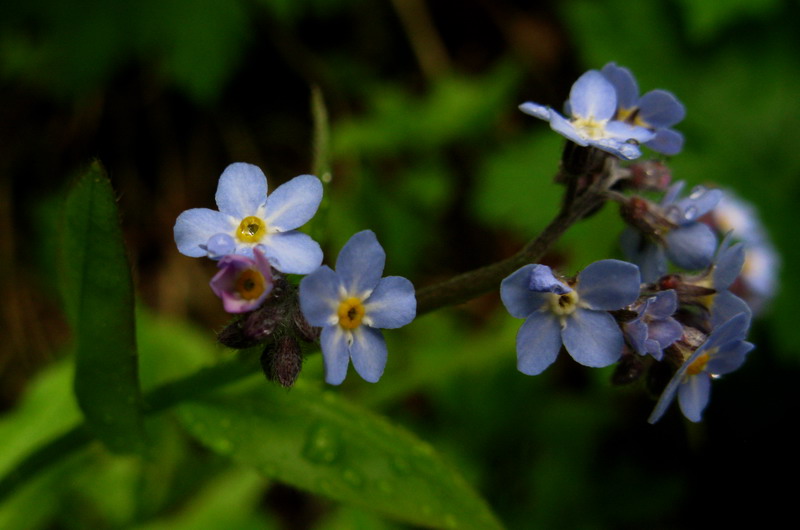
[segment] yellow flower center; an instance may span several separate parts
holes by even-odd
[[[266,287],[266,282],[263,275],[259,271],[252,269],[245,269],[239,276],[236,281],[235,288],[238,294],[245,300],[250,300],[257,299],[264,291]]]
[[[365,313],[364,307],[361,301],[357,298],[353,297],[349,297],[341,302],[338,309],[339,325],[343,328],[349,330],[357,328],[361,323]]]
[[[697,375],[705,370],[707,364],[710,359],[709,352],[704,352],[693,361],[686,370],[686,374],[692,376]]]
[[[594,139],[603,138],[605,135],[605,127],[606,121],[600,121],[596,120],[592,117],[586,118],[579,118],[573,122],[573,126],[578,130],[580,134],[586,138]]]
[[[248,216],[242,220],[236,232],[236,237],[241,241],[247,243],[256,243],[260,241],[267,232],[267,225],[263,220],[255,216]]]
[[[553,293],[550,294],[550,308],[553,313],[560,316],[566,316],[572,314],[577,307],[579,299],[577,292],[573,290],[565,294],[560,295]]]

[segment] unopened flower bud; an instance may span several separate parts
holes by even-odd
[[[303,361],[301,349],[296,339],[290,336],[285,336],[276,340],[276,342],[265,349],[260,358],[261,364],[265,375],[268,379],[288,388],[292,386],[296,380],[301,370]]]
[[[671,171],[666,165],[659,161],[653,160],[647,160],[633,164],[628,167],[631,173],[630,179],[626,181],[630,187],[637,190],[660,191],[665,191],[669,186],[671,182]]]

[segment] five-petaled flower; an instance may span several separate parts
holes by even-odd
[[[300,281],[299,293],[301,310],[309,324],[323,328],[320,338],[326,373],[326,381],[331,384],[339,384],[345,379],[350,358],[358,374],[368,382],[377,382],[383,374],[387,359],[387,347],[379,328],[394,329],[410,323],[416,315],[416,301],[413,284],[405,278],[394,276],[382,278],[386,255],[373,232],[366,230],[352,236],[342,249],[337,259],[335,271],[324,265]]]
[[[252,256],[255,248],[261,250],[274,268],[285,273],[306,274],[316,269],[322,263],[322,252],[318,244],[307,235],[296,230],[311,219],[316,212],[322,199],[322,183],[313,175],[301,175],[281,185],[268,195],[266,176],[256,165],[235,162],[227,167],[220,178],[215,198],[219,211],[203,208],[190,209],[180,214],[174,228],[174,236],[179,252],[191,257],[207,256],[216,259],[234,253]]]
[[[681,324],[672,317],[678,306],[678,297],[674,290],[660,291],[652,296],[645,297],[632,307],[639,314],[636,318],[622,325],[623,332],[632,348],[640,355],[651,354],[656,360],[661,360],[663,356],[663,349],[672,344],[681,337],[683,330]]]
[[[685,417],[693,422],[699,422],[709,399],[712,378],[734,371],[742,365],[748,352],[752,350],[754,345],[744,340],[749,326],[749,314],[741,313],[714,329],[703,343],[687,358],[668,383],[648,420],[652,424],[659,420],[677,394],[680,407]]]
[[[685,108],[672,93],[660,89],[650,91],[640,97],[637,82],[629,70],[612,62],[607,64],[602,68],[601,73],[614,87],[617,97],[617,109],[615,119],[633,125],[644,127],[654,132],[654,137],[645,142],[646,146],[658,152],[668,155],[675,155],[681,151],[683,144],[683,138],[682,134],[670,128],[685,118]]]
[[[637,144],[652,140],[656,134],[644,127],[634,125],[614,119],[617,109],[617,96],[614,86],[599,71],[591,70],[582,75],[572,86],[569,99],[566,105],[572,118],[568,120],[549,107],[530,102],[519,105],[520,110],[530,115],[549,122],[552,129],[578,145],[595,147],[625,159],[636,159],[642,154]]]
[[[224,308],[228,313],[243,313],[257,308],[272,290],[273,284],[270,264],[257,247],[253,252],[253,258],[237,254],[229,254],[220,259],[218,263],[219,270],[209,283],[214,293],[222,299]]]
[[[519,371],[528,375],[539,374],[554,362],[563,344],[570,355],[581,364],[592,367],[603,367],[615,363],[621,355],[624,339],[618,324],[608,311],[620,309],[632,303],[638,298],[640,289],[640,276],[638,268],[633,264],[611,259],[596,262],[585,268],[573,283],[565,283],[556,278],[548,266],[535,264],[523,266],[501,282],[501,299],[512,316],[526,319],[518,332],[516,345]]]

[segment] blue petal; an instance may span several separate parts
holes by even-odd
[[[672,129],[667,129],[663,128],[655,131],[655,135],[653,139],[646,142],[645,145],[655,151],[670,156],[676,155],[681,152],[684,142],[684,138],[682,134]]]
[[[712,350],[716,348],[721,348],[727,344],[743,340],[746,336],[750,322],[750,317],[749,313],[740,313],[719,326],[714,328],[704,344],[695,352],[687,363],[690,364],[698,354],[699,351]]]
[[[534,117],[547,121],[551,120],[550,119],[550,107],[530,102],[522,103],[518,108],[523,112]]]
[[[666,273],[667,269],[666,259],[664,251],[662,247],[649,241],[633,228],[627,228],[622,233],[620,239],[620,244],[625,256],[639,266],[642,281],[646,283],[654,282]]]
[[[265,221],[271,230],[283,232],[298,228],[310,220],[316,212],[322,199],[323,191],[322,184],[317,177],[310,175],[300,175],[276,188],[267,199],[265,211]]]
[[[661,203],[662,206],[667,206],[673,203],[677,200],[686,184],[686,182],[681,180],[673,184],[668,188],[663,197]]]
[[[655,136],[654,132],[643,127],[633,125],[619,121],[611,121],[606,124],[605,129],[607,135],[616,138],[621,141],[634,140],[639,143],[643,143],[652,140]]]
[[[647,353],[646,343],[647,339],[648,331],[647,325],[642,320],[639,319],[623,324],[624,332],[631,346],[637,354],[644,355]]]
[[[603,367],[611,365],[620,358],[624,342],[622,333],[614,318],[606,312],[589,310],[579,308],[566,319],[566,324],[562,331],[563,342],[568,352],[578,363],[592,367]]]
[[[338,306],[340,301],[339,288],[339,279],[337,274],[327,266],[323,266],[303,278],[299,286],[299,301],[302,312],[309,324],[320,327],[329,326],[338,322]]]
[[[322,264],[323,254],[319,244],[306,234],[296,231],[291,231],[283,233],[270,234],[263,244],[265,254],[274,268],[282,272],[292,274],[309,274],[318,268]]]
[[[384,268],[386,255],[373,232],[368,229],[354,234],[341,250],[336,261],[336,270],[347,293],[356,296],[371,292],[379,284]]]
[[[385,341],[380,331],[362,325],[352,331],[353,341],[350,347],[350,353],[354,367],[361,377],[367,381],[373,383],[377,382],[383,374],[387,360],[387,349]]]
[[[223,233],[218,233],[211,237],[206,244],[206,248],[208,252],[208,256],[213,259],[221,258],[226,255],[235,253],[236,249],[236,243],[234,239],[231,235]]]
[[[552,109],[550,111],[550,124],[552,129],[576,144],[583,146],[587,146],[588,144],[587,140],[579,134],[579,133],[570,121],[568,121]]]
[[[703,186],[696,186],[692,191],[688,197],[677,201],[677,206],[683,215],[678,219],[674,219],[678,224],[694,221],[714,209],[723,197],[723,192],[718,189],[710,189]]]
[[[409,323],[416,317],[416,301],[414,288],[411,282],[405,278],[397,276],[390,276],[382,279],[369,297],[364,302],[365,315],[364,322],[373,328],[392,329],[401,327]]]
[[[600,139],[589,140],[587,144],[598,148],[620,158],[627,160],[632,160],[641,156],[641,151],[638,146],[619,139],[611,138],[598,138]]]
[[[244,163],[233,163],[228,166],[220,177],[216,194],[216,202],[220,211],[234,217],[239,220],[249,216],[257,215],[260,207],[264,205],[267,198],[267,182],[264,173],[255,165]]]
[[[530,264],[524,266],[513,273],[502,281],[500,291],[502,302],[510,314],[516,318],[526,318],[534,312],[542,308],[547,302],[549,298],[548,293],[537,293],[530,290],[530,283],[532,272],[537,265]]]
[[[746,327],[749,327],[749,320],[752,311],[748,304],[743,300],[729,291],[725,290],[717,293],[713,296],[710,311],[710,323],[713,329],[715,329],[728,321],[738,314],[742,313],[748,316]]]
[[[545,265],[535,264],[531,270],[529,288],[532,292],[547,293],[553,293],[558,295],[562,295],[572,291],[572,289],[557,279],[553,273],[551,268]]]
[[[681,410],[686,418],[693,422],[699,422],[702,417],[702,413],[708,403],[710,395],[711,378],[707,373],[703,372],[696,375],[688,377],[688,380],[681,384],[678,390],[678,399]]]
[[[716,257],[713,274],[713,284],[715,289],[720,290],[727,289],[736,279],[742,270],[745,260],[745,251],[743,243],[739,243],[727,248],[721,248]]]
[[[320,342],[325,368],[326,378],[326,382],[330,384],[337,385],[341,384],[346,376],[350,357],[347,339],[348,334],[338,325],[323,328],[320,338]]]
[[[720,348],[716,353],[712,354],[706,366],[706,370],[711,374],[720,375],[726,374],[737,370],[744,362],[748,353],[754,348],[754,344],[744,341],[734,341]]]
[[[673,263],[687,270],[696,270],[705,268],[711,263],[717,244],[716,236],[708,226],[702,223],[694,222],[669,231],[665,238],[667,256]]]
[[[681,324],[672,318],[651,321],[648,327],[648,339],[655,341],[658,346],[659,352],[681,338],[683,331]],[[651,350],[647,353],[654,353]]]
[[[578,275],[576,288],[581,302],[587,303],[591,309],[602,310],[614,310],[619,309],[634,302],[639,296],[641,280],[638,266],[618,260],[608,259],[599,261],[589,265]]]
[[[184,211],[178,217],[174,226],[174,238],[179,252],[189,257],[201,257],[207,255],[206,245],[211,237],[219,233],[232,232],[235,227],[228,216],[220,212],[204,208],[197,208]]]
[[[639,100],[639,118],[652,128],[659,128],[670,127],[684,119],[686,113],[684,107],[671,92],[660,90],[653,90],[642,96]]]
[[[606,79],[614,86],[617,96],[617,106],[621,109],[632,109],[637,105],[639,90],[635,79],[628,68],[618,66],[612,62],[607,64],[602,68],[601,72]]]
[[[517,364],[518,370],[527,375],[538,375],[554,362],[560,350],[562,343],[560,325],[556,316],[549,312],[543,312],[537,311],[530,315],[520,328],[516,338]]]
[[[676,394],[681,383],[688,364],[684,363],[670,380],[659,398],[652,412],[647,421],[651,424],[656,423],[664,414],[675,397]]]
[[[573,116],[577,117],[590,118],[600,121],[609,120],[614,116],[617,106],[617,96],[613,85],[599,72],[595,70],[590,70],[583,74],[573,85],[571,89],[569,101]]]
[[[655,319],[666,319],[674,314],[678,307],[678,299],[677,294],[674,290],[670,290],[662,291],[657,293],[648,299],[646,314]]]

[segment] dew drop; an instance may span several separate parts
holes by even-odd
[[[309,429],[309,433],[302,453],[305,458],[312,462],[320,464],[332,464],[337,458],[339,454],[341,445],[338,435],[333,428],[320,424],[316,424]]]
[[[353,469],[348,468],[343,471],[343,477],[344,481],[350,485],[355,488],[360,488],[364,482],[362,477]]]
[[[684,214],[684,218],[687,220],[693,220],[697,214],[698,212],[697,208],[693,206],[689,206],[686,210]]]
[[[706,188],[699,186],[695,188],[689,196],[690,199],[695,200],[696,200],[702,197],[706,192]]]

